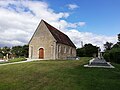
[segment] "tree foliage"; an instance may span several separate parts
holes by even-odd
[[[118,63],[120,63],[120,34],[118,34],[118,42],[117,43],[113,45],[113,48],[112,46],[110,50],[106,49],[105,53],[104,54],[104,58],[108,61]]]
[[[15,56],[13,57],[28,57],[28,45],[23,45],[25,46],[13,46],[10,50],[10,48],[6,46],[2,48],[0,48],[0,58],[4,58],[2,57],[8,55],[6,54],[13,55]]]
[[[82,57],[92,57],[93,55],[98,53],[98,47],[94,46],[91,44],[85,44],[83,48],[78,48],[77,51],[77,56]]]
[[[104,46],[106,50],[110,50],[112,47],[113,43],[109,42],[106,42],[104,45]]]
[[[120,32],[118,35],[118,42],[120,42]]]
[[[10,54],[10,50],[12,50],[8,47],[6,46],[2,48],[2,52],[5,57],[6,54]]]
[[[120,48],[120,42],[116,42],[118,43],[114,44],[112,48]]]
[[[6,54],[10,54],[10,50],[12,50],[8,47],[6,46],[2,48],[0,48],[0,58],[4,58],[2,57],[6,56]]]
[[[120,48],[112,48],[111,50],[107,51],[104,53],[104,57],[107,61],[111,62],[120,63]]]
[[[17,56],[15,57],[28,57],[28,45],[23,45],[25,46],[16,46],[12,47],[11,53],[15,55]]]
[[[0,58],[3,58],[3,54],[1,52],[0,54]]]

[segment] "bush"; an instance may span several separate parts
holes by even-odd
[[[1,52],[0,54],[0,58],[3,58],[3,54]]]
[[[103,53],[105,54],[103,55],[105,60],[108,62],[110,62],[110,53],[109,52],[105,52],[107,53]]]
[[[105,52],[104,54],[104,58],[108,61],[118,63],[120,63],[120,48],[113,48],[110,50]]]

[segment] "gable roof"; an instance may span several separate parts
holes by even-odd
[[[59,43],[64,44],[72,47],[76,47],[67,35],[63,33],[54,27],[43,20],[42,21],[44,22],[48,29],[56,40],[58,44]]]

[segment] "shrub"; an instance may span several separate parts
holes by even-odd
[[[113,48],[110,50],[105,52],[104,54],[104,58],[108,61],[118,63],[120,63],[120,48]]]
[[[109,62],[110,60],[110,54],[111,53],[108,52],[104,53],[104,56],[105,60]]]
[[[0,58],[3,58],[3,54],[1,52],[0,54]]]

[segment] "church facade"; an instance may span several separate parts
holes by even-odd
[[[65,34],[49,24],[43,20],[41,20],[41,21],[33,35],[30,41],[29,42],[29,58],[32,59],[39,59],[48,60],[63,59],[67,59],[69,57],[76,57],[76,47],[66,34]]]

